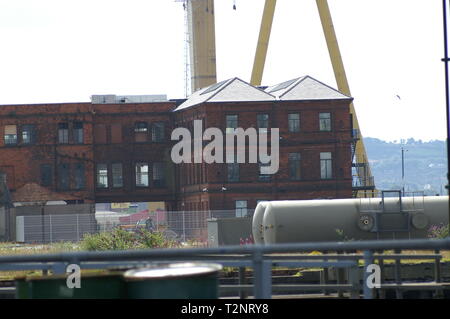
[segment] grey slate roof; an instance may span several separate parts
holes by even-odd
[[[266,88],[265,91],[274,95],[280,100],[320,100],[343,99],[352,99],[352,98],[321,82],[307,75],[302,77],[301,77]]]
[[[200,89],[195,92],[183,103],[174,110],[175,112],[184,109],[203,103],[234,102],[264,101],[287,100],[312,100],[319,99],[323,100],[334,99],[352,99],[329,86],[309,76],[304,76],[269,87],[264,90],[256,87],[236,77],[222,81],[205,88]]]
[[[178,111],[196,105],[207,102],[209,103],[220,102],[234,102],[257,101],[270,101],[276,98],[272,95],[265,92],[236,77],[212,85],[208,87],[200,89],[195,92],[183,103],[177,107],[174,111]]]

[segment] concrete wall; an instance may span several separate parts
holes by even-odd
[[[11,240],[15,240],[16,236],[16,216],[34,216],[65,215],[74,215],[78,214],[83,215],[87,215],[92,214],[93,217],[95,213],[95,208],[94,204],[76,204],[72,205],[59,205],[37,206],[21,206],[10,209],[10,216],[11,216],[9,225]],[[95,220],[95,217],[92,218]]]
[[[5,209],[4,207],[0,207],[0,242],[2,241],[6,241],[7,234],[6,233],[6,214]]]
[[[251,237],[252,231],[252,218],[235,218],[217,219],[213,218],[208,220],[208,247],[215,247],[227,245],[239,245],[241,240],[242,239],[246,239]]]

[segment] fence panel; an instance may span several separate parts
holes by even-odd
[[[65,241],[72,241],[72,242],[81,240],[86,233],[93,233],[97,232],[97,223],[94,214],[65,214],[63,215],[26,216],[24,216],[24,232],[25,236],[24,241],[27,243],[51,243]]]
[[[120,228],[129,231],[135,231],[139,229],[144,229],[162,232],[164,236],[168,239],[179,241],[194,241],[207,244],[207,222],[209,218],[225,219],[228,218],[236,218],[235,210],[219,210],[217,211],[160,211],[152,212],[147,215],[137,214],[121,214],[117,213],[85,214],[38,215],[28,216],[24,216],[24,224],[25,242],[30,243],[50,243],[64,241],[80,241],[86,233],[94,233],[98,232],[111,231],[116,228]],[[247,216],[251,216],[254,210],[247,210]]]

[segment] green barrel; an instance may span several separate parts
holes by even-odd
[[[15,285],[16,289],[15,294],[16,299],[28,299],[29,297],[29,290],[28,288],[29,286],[26,280],[26,276],[22,276],[24,277],[19,277],[15,278]]]
[[[125,285],[123,279],[123,273],[102,273],[98,274],[89,274],[81,275],[80,284],[80,288],[69,288],[67,284],[67,276],[63,275],[53,276],[31,277],[24,279],[22,278],[16,279],[16,297],[20,299],[64,299],[68,298],[81,299],[116,299],[125,297]]]
[[[125,272],[124,277],[127,288],[127,298],[135,299],[217,299],[219,294],[218,291],[219,285],[218,274],[222,267],[221,265],[208,263],[175,263],[161,266],[161,265],[152,267],[132,270]]]

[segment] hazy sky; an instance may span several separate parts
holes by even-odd
[[[0,104],[71,102],[88,102],[92,94],[167,94],[169,98],[184,98],[184,14],[182,4],[173,0],[76,0],[0,0]],[[443,56],[442,0],[328,0],[363,136],[392,140],[411,137],[424,140],[446,139],[444,66],[441,60]],[[336,88],[336,85],[317,10],[315,0],[278,0],[263,81],[263,85],[270,85],[307,74]],[[233,10],[233,0],[215,0],[218,81],[236,76],[249,82],[264,0],[236,0],[237,10]]]

